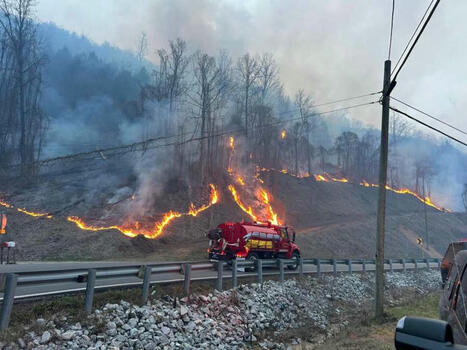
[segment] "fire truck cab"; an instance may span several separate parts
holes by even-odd
[[[270,223],[257,223],[243,222],[237,223],[227,222],[219,225],[214,229],[209,231],[207,235],[210,241],[208,252],[210,259],[230,261],[234,259],[240,258],[252,260],[261,259],[273,259],[280,258],[297,260],[295,264],[287,266],[292,269],[296,269],[298,265],[298,261],[300,257],[300,251],[295,241],[295,231],[285,226],[273,225]]]

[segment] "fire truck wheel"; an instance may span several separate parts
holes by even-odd
[[[299,264],[300,254],[296,251],[295,251],[292,256],[291,259],[295,260],[295,261],[292,265],[288,265],[287,268],[290,270],[295,270],[297,269]]]
[[[254,264],[252,268],[248,268],[248,271],[256,271],[256,262],[259,258],[259,256],[255,253],[249,253],[246,259]]]

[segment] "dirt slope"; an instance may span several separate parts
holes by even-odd
[[[43,187],[39,192],[32,189],[20,190],[8,196],[8,200],[19,205],[34,204],[32,209],[55,210],[56,214],[52,219],[32,218],[14,210],[2,208],[9,216],[9,236],[18,242],[18,257],[22,260],[117,260],[126,259],[175,260],[204,258],[208,242],[204,237],[207,230],[224,221],[235,221],[247,218],[231,199],[230,193],[222,190],[220,203],[202,213],[197,218],[187,217],[176,219],[167,229],[163,237],[154,241],[139,237],[131,239],[114,230],[93,232],[81,230],[66,220],[66,215],[75,215],[81,204],[67,208],[66,200],[53,191],[48,196]],[[374,257],[376,217],[377,189],[350,184],[316,182],[310,178],[300,179],[284,174],[269,172],[262,177],[274,197],[273,205],[289,225],[293,225],[297,231],[297,239],[305,257]],[[467,236],[467,214],[440,212],[427,206],[428,241],[429,247],[416,245],[416,238],[421,237],[425,240],[425,224],[424,205],[414,197],[388,192],[386,251],[387,257],[420,256],[441,256],[449,242]],[[173,203],[186,203],[170,196],[158,200],[158,207],[169,209]],[[80,196],[71,189],[62,189],[74,195],[67,194],[70,203],[79,201]],[[33,202],[27,198],[37,198]]]

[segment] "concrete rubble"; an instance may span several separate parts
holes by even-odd
[[[281,335],[294,328],[307,327],[311,338],[315,335],[329,336],[330,323],[338,321],[345,327],[345,312],[357,312],[362,306],[371,302],[374,287],[373,274],[340,274],[336,276],[326,275],[319,279],[308,277],[299,280],[291,279],[282,284],[274,281],[266,281],[261,288],[259,284],[241,285],[236,289],[202,295],[196,295],[176,301],[170,296],[155,300],[143,306],[133,305],[122,300],[119,304],[108,304],[92,313],[87,322],[68,324],[63,315],[57,315],[55,320],[36,320],[41,325],[39,333],[34,326],[15,343],[9,344],[5,348],[50,349],[205,349],[289,349],[301,339],[287,339],[288,346],[279,340]],[[439,271],[424,271],[386,274],[387,302],[395,302],[392,291],[404,289],[424,294],[439,288],[440,278]],[[65,324],[59,327],[56,323]]]

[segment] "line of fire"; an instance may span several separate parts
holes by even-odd
[[[274,197],[267,189],[260,174],[274,172],[298,178],[308,178],[317,182],[330,182],[343,183],[351,185],[357,185],[367,188],[377,188],[378,184],[370,183],[363,179],[359,183],[354,183],[350,179],[327,173],[311,174],[307,172],[295,174],[286,169],[274,169],[255,166],[254,172],[250,174],[236,165],[236,141],[234,136],[228,136],[226,144],[230,153],[228,165],[226,171],[231,181],[225,187],[225,192],[229,194],[238,207],[246,215],[246,219],[255,223],[264,224],[281,225],[285,223],[284,218],[280,218],[278,213],[274,208]],[[156,239],[162,236],[165,230],[172,222],[178,218],[186,216],[196,217],[200,214],[221,201],[221,184],[210,183],[207,187],[208,195],[204,204],[197,205],[190,203],[185,211],[177,211],[170,209],[158,219],[142,221],[126,218],[120,223],[95,223],[85,218],[71,215],[65,218],[58,217],[57,219],[65,219],[74,224],[82,230],[93,231],[116,230],[126,236],[133,237],[140,235],[150,239]],[[439,211],[450,212],[450,210],[435,204],[429,196],[424,197],[409,188],[393,188],[387,184],[386,189],[397,194],[412,196],[422,203]],[[18,211],[23,214],[38,218],[52,219],[53,215],[45,211],[36,212],[26,208],[16,207],[12,204],[0,199],[0,206]],[[280,134],[280,140],[286,139],[286,131],[282,130]],[[134,194],[129,200],[134,200]]]

